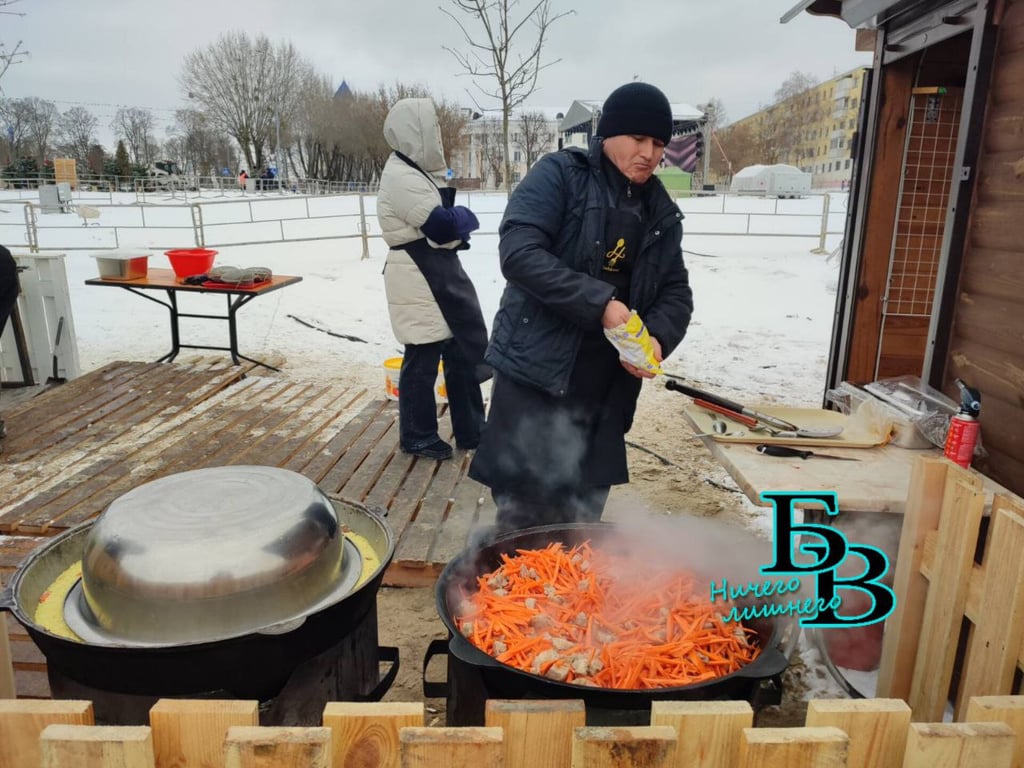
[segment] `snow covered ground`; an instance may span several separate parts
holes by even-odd
[[[666,365],[667,371],[705,383],[710,389],[755,401],[781,399],[792,405],[820,405],[835,302],[837,263],[811,251],[819,244],[814,236],[786,237],[762,233],[785,232],[817,233],[812,219],[791,214],[820,211],[820,198],[790,201],[714,197],[680,201],[688,216],[685,229],[720,232],[734,216],[743,218],[754,235],[721,236],[685,234],[683,244],[694,290],[696,310],[688,337]],[[386,248],[378,236],[370,239],[370,259],[362,259],[359,238],[219,247],[216,265],[267,266],[276,273],[301,275],[304,281],[256,300],[239,312],[240,348],[249,356],[284,355],[288,369],[315,379],[333,379],[357,369],[378,371],[384,359],[402,352],[390,331],[381,275]],[[108,245],[97,229],[73,226],[60,231],[60,241],[83,249],[67,251],[67,269],[77,346],[83,372],[117,359],[154,360],[166,352],[170,343],[166,309],[122,291],[84,286],[84,281],[98,274],[90,252]],[[493,318],[504,283],[498,267],[496,235],[477,234],[462,261],[478,289],[486,320]],[[224,344],[224,324],[183,319],[183,332],[197,343]],[[496,231],[504,198],[497,195],[473,195],[466,201],[482,211],[482,232]],[[269,195],[259,201],[260,215],[270,219],[294,215],[297,199]],[[224,300],[219,297],[180,296],[182,312],[220,312]],[[0,205],[0,227],[12,227],[23,221],[20,205]],[[150,267],[169,267],[166,257],[158,249],[150,259]],[[43,215],[39,224],[69,223],[70,216]],[[168,218],[173,211],[147,209],[149,221],[159,228],[158,212]],[[373,198],[367,198],[371,232],[377,232],[372,209]],[[191,247],[191,231],[182,231],[181,247]],[[146,230],[138,230],[136,243],[146,243]],[[729,215],[707,218],[724,207]],[[841,210],[841,199],[832,201],[832,211]],[[361,343],[331,334],[359,337]],[[114,218],[105,208],[104,221]],[[133,245],[122,236],[121,246]],[[120,202],[135,201],[132,194]]]

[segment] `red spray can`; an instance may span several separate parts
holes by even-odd
[[[956,382],[961,394],[961,402],[959,412],[951,418],[944,449],[945,456],[962,467],[968,468],[971,463],[980,430],[978,419],[980,412],[980,393],[975,389],[966,386],[962,380],[957,378]]]

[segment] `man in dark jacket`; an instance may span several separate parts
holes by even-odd
[[[631,426],[643,378],[654,376],[621,359],[602,331],[625,323],[634,308],[649,329],[657,360],[669,355],[683,339],[692,313],[692,294],[681,252],[682,214],[654,175],[672,132],[671,106],[662,92],[649,84],[632,82],[617,89],[606,99],[589,154],[574,148],[545,156],[533,167],[511,196],[500,227],[499,261],[507,283],[494,323],[486,359],[495,370],[490,413],[469,475],[490,487],[497,506],[498,532],[536,525],[600,519],[611,486],[628,482],[624,436]]]

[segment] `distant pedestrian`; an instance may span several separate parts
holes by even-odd
[[[239,174],[239,183],[240,189],[244,192],[246,189],[246,184],[248,177],[247,173],[243,168]]]

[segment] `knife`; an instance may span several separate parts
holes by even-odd
[[[756,452],[770,456],[808,459],[814,457],[838,460],[859,461],[857,458],[839,456],[798,449],[785,446],[761,444],[756,447]]]

